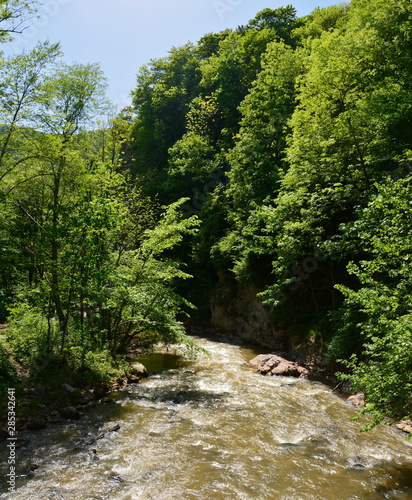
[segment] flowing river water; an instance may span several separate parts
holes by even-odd
[[[286,377],[265,377],[253,372],[246,362],[258,353],[252,349],[205,339],[195,340],[211,354],[201,356],[194,362],[169,354],[146,357],[147,368],[158,371],[140,384],[129,386],[110,396],[113,402],[91,410],[78,421],[50,424],[46,430],[28,434],[29,444],[17,453],[19,479],[16,493],[8,493],[3,477],[0,490],[4,499],[125,500],[180,500],[277,499],[288,500],[412,499],[412,445],[406,442],[404,435],[393,428],[382,425],[368,433],[358,433],[362,424],[350,421],[357,411],[322,383]],[[6,456],[3,448],[1,454],[3,474]],[[37,468],[34,472],[26,473],[34,464]]]

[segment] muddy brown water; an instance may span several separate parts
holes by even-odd
[[[139,359],[154,373],[141,384],[128,387],[111,395],[112,403],[90,410],[80,421],[51,424],[46,430],[21,436],[30,442],[17,452],[18,476],[16,493],[8,494],[5,482],[7,450],[1,449],[1,499],[122,500],[182,500],[272,499],[291,500],[412,499],[412,445],[394,428],[382,425],[367,433],[359,433],[361,424],[350,420],[357,412],[323,383],[285,377],[264,377],[251,371],[246,362],[257,354],[253,349],[200,338],[196,341],[210,352],[193,362],[169,353]],[[103,438],[88,444],[103,433]],[[118,424],[121,429],[110,432]]]

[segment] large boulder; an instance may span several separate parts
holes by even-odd
[[[27,423],[27,429],[32,430],[37,430],[44,429],[47,427],[47,423],[46,419],[43,418],[38,416],[34,416],[30,417]]]
[[[81,413],[75,408],[71,406],[67,406],[69,407],[62,408],[60,411],[60,415],[67,419],[73,420],[77,420],[81,417]]]
[[[259,372],[263,374],[280,375],[299,377],[308,374],[308,370],[302,366],[295,362],[289,361],[282,357],[275,354],[261,354],[252,359],[249,363],[252,366]]]
[[[75,388],[65,383],[64,382],[61,386],[62,392],[65,394],[73,394],[79,391]]]
[[[138,362],[134,362],[130,364],[129,372],[131,376],[132,375],[142,378],[147,378],[148,376],[148,372],[145,366],[142,364]]]

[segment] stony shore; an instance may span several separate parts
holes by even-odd
[[[132,362],[128,371],[120,377],[107,384],[101,384],[94,386],[76,387],[63,383],[58,391],[49,392],[44,386],[27,387],[21,390],[17,396],[16,413],[17,417],[15,427],[18,434],[24,431],[45,429],[48,425],[66,420],[77,420],[89,410],[99,405],[110,403],[109,394],[125,386],[138,383],[144,378],[148,377],[148,373],[145,367],[140,363]],[[0,423],[0,441],[5,441],[9,436],[5,415]]]

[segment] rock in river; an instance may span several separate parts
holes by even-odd
[[[28,421],[27,424],[27,428],[30,430],[36,430],[43,429],[47,427],[47,422],[44,418],[36,416],[32,416]]]
[[[81,414],[77,409],[71,406],[69,406],[60,410],[60,414],[65,418],[72,420],[77,420],[80,418]]]
[[[280,375],[299,377],[308,374],[308,370],[302,366],[295,362],[289,361],[275,354],[260,354],[248,362],[259,372],[263,374]]]
[[[132,375],[138,376],[139,377],[144,378],[148,377],[148,373],[146,367],[142,364],[138,362],[132,362],[130,366],[129,373]]]
[[[403,431],[408,433],[412,433],[412,420],[408,419],[400,422],[397,424],[396,425],[397,428]]]

